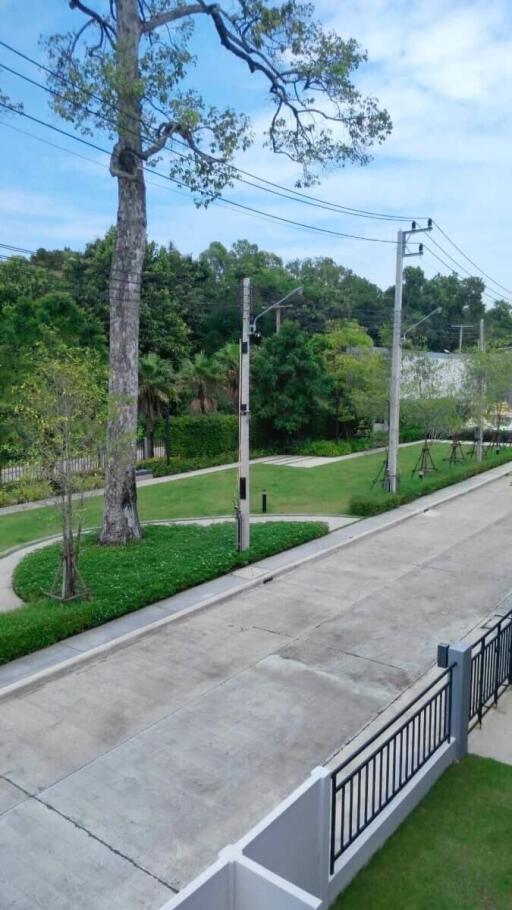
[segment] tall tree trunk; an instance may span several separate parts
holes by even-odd
[[[142,273],[146,238],[146,196],[141,154],[141,107],[137,92],[139,73],[138,61],[139,31],[137,0],[117,0],[117,69],[119,109],[118,140],[111,159],[111,173],[118,179],[118,206],[116,239],[112,262],[110,286],[110,368],[109,391],[112,408],[108,426],[103,525],[99,541],[106,544],[119,544],[142,537],[138,514],[135,476],[138,382],[139,315]]]

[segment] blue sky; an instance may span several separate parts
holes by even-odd
[[[350,166],[326,177],[313,193],[348,206],[435,218],[454,240],[496,280],[512,288],[510,237],[512,226],[511,186],[512,114],[512,4],[506,0],[483,0],[476,2],[443,0],[316,0],[317,14],[326,26],[334,27],[345,37],[356,37],[369,51],[369,63],[359,71],[356,82],[363,91],[377,96],[389,111],[394,123],[393,136],[375,151],[372,163],[366,169]],[[103,166],[106,158],[17,117],[0,115],[0,241],[29,248],[69,246],[79,249],[114,222],[116,201],[115,184]],[[328,255],[384,287],[394,282],[393,247],[313,234],[216,206],[197,211],[190,196],[175,193],[167,182],[148,186],[148,234],[161,244],[172,240],[183,252],[197,253],[215,239],[228,245],[242,236],[285,258]],[[229,104],[252,115],[258,137],[254,147],[237,161],[241,167],[291,187],[299,171],[292,163],[262,150],[261,135],[271,109],[265,101],[265,85],[219,47],[208,27],[199,27],[194,44],[202,59],[192,78],[210,103]],[[69,10],[67,0],[0,0],[3,40],[41,60],[38,35],[72,27],[81,17]],[[225,194],[257,208],[335,230],[393,239],[396,227],[305,207],[239,186]],[[49,111],[45,94],[4,72],[0,73],[0,86],[14,99],[23,100],[26,111],[59,123]],[[92,163],[51,148],[13,130],[15,126],[94,159]],[[37,79],[41,74],[1,48],[0,61]],[[446,270],[427,254],[421,262],[428,275]]]

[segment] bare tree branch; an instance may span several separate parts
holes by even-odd
[[[155,16],[148,20],[141,22],[140,29],[143,34],[152,32],[160,27],[169,23],[193,15],[202,14],[206,14],[210,11],[204,4],[198,3],[194,3],[186,6],[180,6],[168,11]]]
[[[78,9],[86,15],[92,20],[96,22],[102,32],[108,39],[111,45],[115,47],[115,32],[108,20],[99,14],[98,12],[84,4],[81,0],[69,0],[69,5],[71,9]]]

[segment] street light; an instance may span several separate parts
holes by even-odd
[[[425,316],[416,323],[408,328],[404,333],[402,337],[402,341],[405,341],[407,334],[415,329],[424,322],[433,316],[437,314],[442,312],[442,307],[440,306]]]
[[[303,294],[303,286],[299,286],[291,291],[278,301],[267,307],[256,316],[255,315],[250,328],[252,336],[256,334],[256,326],[257,320],[266,314],[271,311],[276,310],[276,333],[278,333],[280,329],[280,318],[282,305],[293,296]]]
[[[240,341],[239,419],[239,480],[238,503],[236,510],[237,523],[236,528],[236,541],[237,549],[241,551],[247,550],[250,545],[250,507],[249,484],[250,446],[249,442],[250,422],[249,404],[250,390],[249,380],[250,370],[250,348],[251,340],[257,340],[256,325],[258,319],[271,310],[276,310],[279,315],[276,319],[276,333],[280,329],[280,311],[282,304],[297,294],[302,294],[303,290],[302,286],[295,288],[282,298],[266,308],[251,321],[250,317],[251,283],[250,278],[244,278],[242,284],[242,329]]]

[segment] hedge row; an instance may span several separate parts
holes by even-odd
[[[192,416],[179,416],[170,418],[170,448],[172,456],[180,456],[186,458],[195,458],[200,455],[206,457],[213,457],[223,453],[235,450],[238,446],[238,418],[234,415],[216,414]],[[159,442],[163,441],[163,430],[158,427]]]

